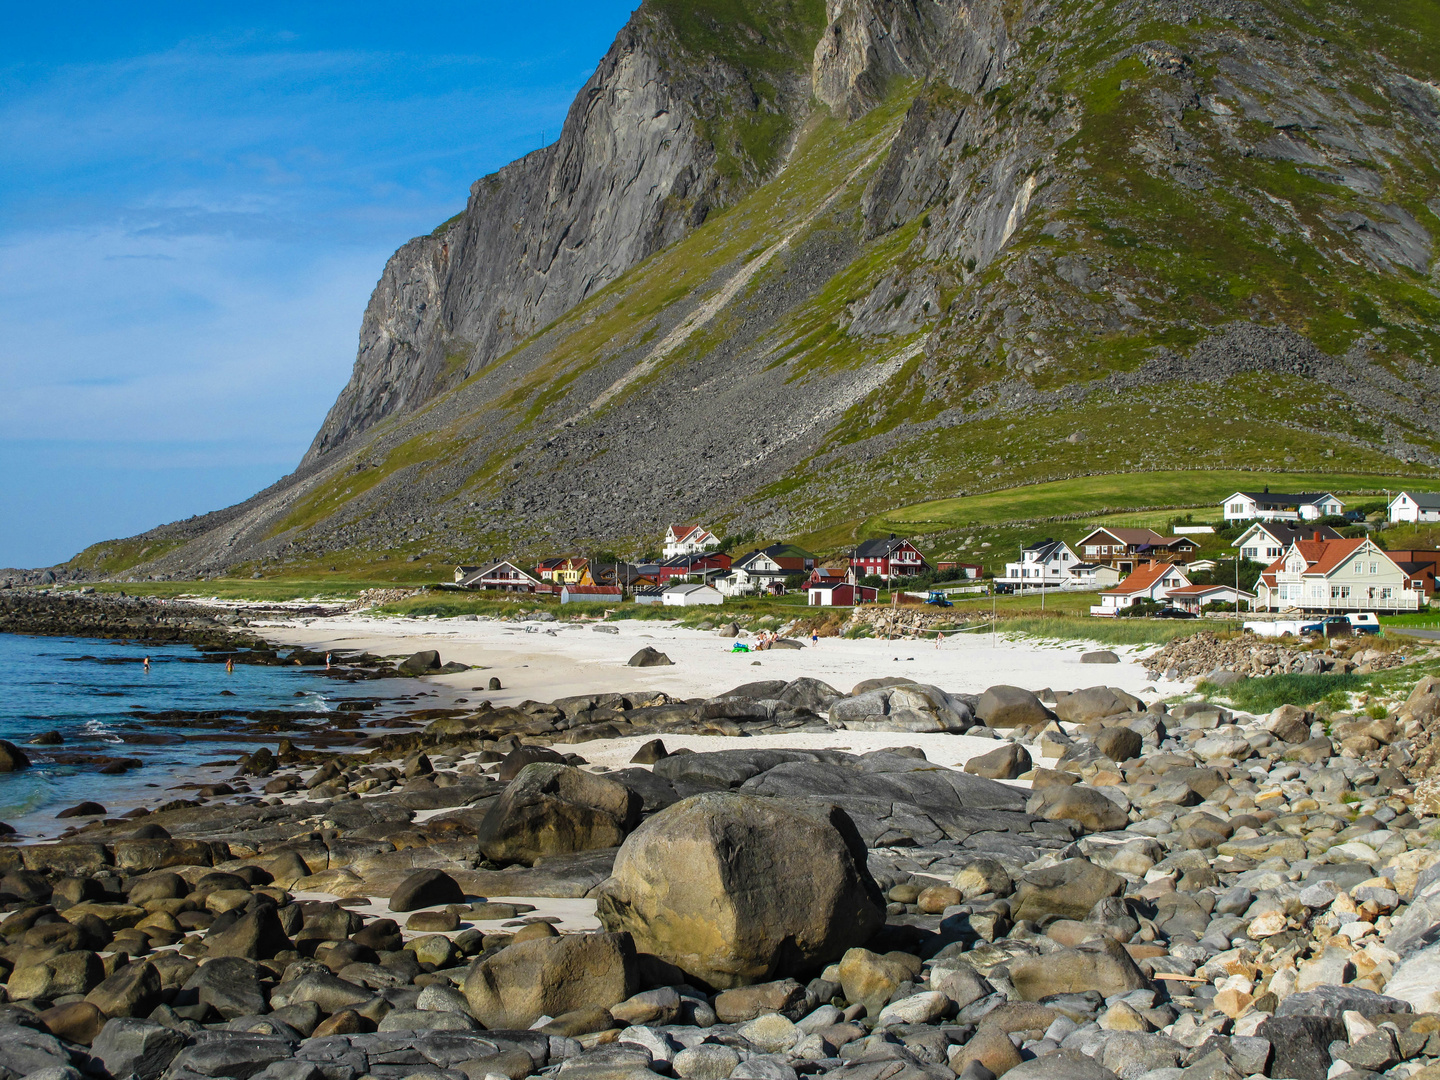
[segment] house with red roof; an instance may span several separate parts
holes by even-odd
[[[719,546],[719,539],[708,530],[698,524],[673,524],[668,527],[664,540],[663,554],[666,558],[703,553]]]
[[[1169,563],[1144,563],[1139,566],[1115,588],[1099,593],[1101,604],[1090,607],[1090,613],[1094,615],[1113,616],[1144,600],[1166,602],[1172,590],[1189,586],[1191,582],[1180,567]]]
[[[1405,568],[1368,538],[1329,540],[1317,533],[1311,540],[1297,540],[1262,573],[1257,588],[1257,607],[1266,610],[1320,612],[1377,611],[1418,611],[1425,601],[1425,573]]]

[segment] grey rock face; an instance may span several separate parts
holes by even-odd
[[[630,20],[574,101],[557,141],[474,183],[465,211],[429,236],[413,239],[392,256],[366,310],[354,372],[312,444],[308,459],[318,459],[387,416],[416,408],[440,390],[461,381],[646,257],[703,222],[712,208],[725,206],[762,170],[742,156],[739,175],[720,156],[711,131],[719,113],[763,107],[749,71],[715,56],[693,56],[663,12],[643,6]],[[765,88],[781,108],[803,109],[803,72],[789,83]]]

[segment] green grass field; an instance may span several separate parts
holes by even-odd
[[[1125,512],[1151,507],[1202,508],[1206,513],[1199,518],[1219,517],[1219,501],[1237,490],[1257,490],[1267,486],[1275,490],[1354,492],[1394,491],[1403,481],[1396,477],[1348,474],[1297,474],[1199,470],[1193,471],[1145,472],[1091,476],[1015,488],[979,495],[931,501],[898,508],[865,521],[865,535],[882,535],[892,531],[993,524],[1068,516],[1131,516]],[[1168,521],[1172,511],[1159,513],[1154,520]],[[1132,520],[1108,522],[1115,524],[1139,524]]]

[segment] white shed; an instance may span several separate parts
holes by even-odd
[[[709,604],[718,605],[723,603],[724,597],[719,591],[711,586],[702,584],[684,584],[668,588],[662,595],[662,603],[667,606],[692,606]]]
[[[1409,491],[1402,491],[1388,504],[1388,517],[1391,522],[1410,522],[1415,523],[1440,521],[1440,494]]]

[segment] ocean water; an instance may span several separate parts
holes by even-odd
[[[86,800],[100,802],[112,814],[193,794],[172,789],[187,781],[219,782],[233,777],[235,758],[261,744],[240,734],[248,722],[242,714],[257,710],[332,712],[345,699],[392,698],[424,687],[407,679],[349,683],[314,674],[314,669],[238,665],[228,673],[223,664],[187,662],[201,654],[187,645],[161,646],[83,638],[33,637],[0,633],[0,737],[21,746],[33,764],[27,770],[0,775],[0,818],[27,836],[53,835],[70,822],[55,820],[58,810]],[[66,763],[75,755],[139,759],[143,764],[117,776],[100,773],[101,763]],[[203,720],[142,718],[135,715],[169,710],[204,711],[220,714]],[[38,733],[58,731],[65,742],[57,746],[28,745]],[[273,748],[281,734],[269,734],[262,740]],[[323,725],[324,719],[309,719],[297,723]],[[141,662],[148,655],[151,661],[148,673]]]

